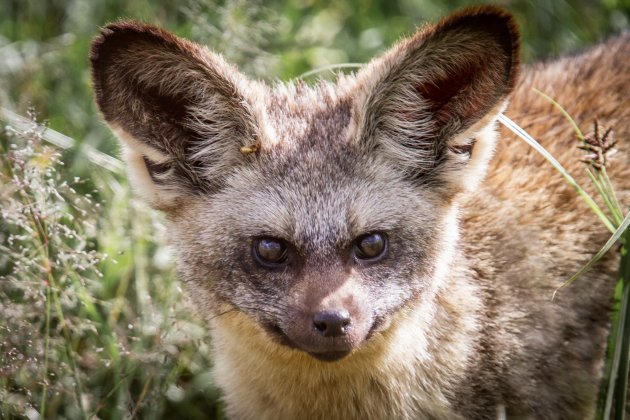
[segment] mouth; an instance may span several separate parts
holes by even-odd
[[[347,350],[345,351],[335,351],[316,353],[312,352],[308,352],[308,354],[317,359],[321,361],[328,362],[334,362],[342,359],[351,353],[351,350]]]
[[[365,339],[353,346],[340,345],[339,341],[335,340],[336,344],[330,343],[332,348],[328,350],[322,349],[322,351],[314,351],[311,349],[305,348],[299,345],[286,334],[281,327],[272,323],[266,323],[262,324],[264,329],[276,343],[289,348],[301,351],[320,361],[327,362],[333,362],[338,361],[348,356],[354,351],[366,344],[365,343],[382,330],[383,322],[383,318],[377,318],[374,322],[366,336]],[[338,348],[340,347],[347,347],[345,348]]]

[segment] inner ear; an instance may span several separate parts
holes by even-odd
[[[454,117],[457,110],[462,114],[459,117],[466,119],[471,117],[483,109],[484,99],[486,98],[475,97],[472,86],[475,84],[475,78],[479,77],[481,64],[467,62],[457,68],[448,69],[448,74],[443,75],[429,81],[419,84],[415,87],[419,94],[427,102],[427,110],[433,114],[433,118],[442,124],[446,123],[450,118]],[[469,97],[474,100],[459,109],[455,106],[458,95]]]

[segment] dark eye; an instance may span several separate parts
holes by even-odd
[[[280,240],[273,238],[260,238],[253,241],[253,254],[258,263],[266,267],[281,265],[287,262],[288,253],[286,244]]]
[[[387,250],[387,240],[385,235],[381,233],[372,233],[360,237],[356,240],[355,247],[355,257],[361,260],[373,261],[384,256]]]

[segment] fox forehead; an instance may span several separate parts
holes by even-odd
[[[236,171],[227,179],[225,188],[217,194],[203,199],[209,214],[202,216],[207,220],[213,220],[217,225],[230,226],[233,231],[249,237],[270,236],[284,239],[303,251],[311,253],[326,252],[346,245],[357,237],[368,232],[400,230],[411,224],[431,224],[437,199],[428,189],[424,195],[421,190],[400,179],[400,175],[378,159],[353,146],[339,147],[327,147],[325,143],[315,143],[310,147],[304,147],[326,131],[320,131],[308,138],[299,139],[299,147],[281,153],[278,149],[261,150],[255,164]],[[401,206],[410,211],[401,212]]]
[[[355,100],[341,90],[338,84],[322,81],[313,86],[308,86],[304,81],[297,81],[293,83],[281,83],[269,88],[263,88],[265,92],[264,109],[260,112],[263,125],[267,128],[262,131],[260,140],[264,149],[275,148],[283,153],[288,149],[298,148],[303,149],[321,148],[325,151],[332,149],[336,151],[346,148],[356,138],[356,120]]]

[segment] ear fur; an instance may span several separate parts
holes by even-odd
[[[359,140],[371,150],[378,150],[413,181],[438,187],[447,195],[452,196],[461,191],[472,189],[482,177],[493,150],[494,140],[493,126],[495,118],[505,105],[506,98],[516,83],[518,68],[519,36],[513,16],[492,6],[468,9],[448,17],[437,24],[420,30],[412,37],[403,41],[369,64],[357,76],[361,108],[358,112],[362,121]]]
[[[253,85],[219,56],[197,45],[151,26],[129,21],[107,25],[93,42],[90,56],[96,101],[109,125],[124,143],[124,155],[128,163],[131,181],[141,195],[157,207],[166,208],[174,205],[188,194],[213,191],[219,187],[227,170],[246,159],[239,151],[240,147],[252,144],[257,136],[257,124],[252,109],[243,93]]]

